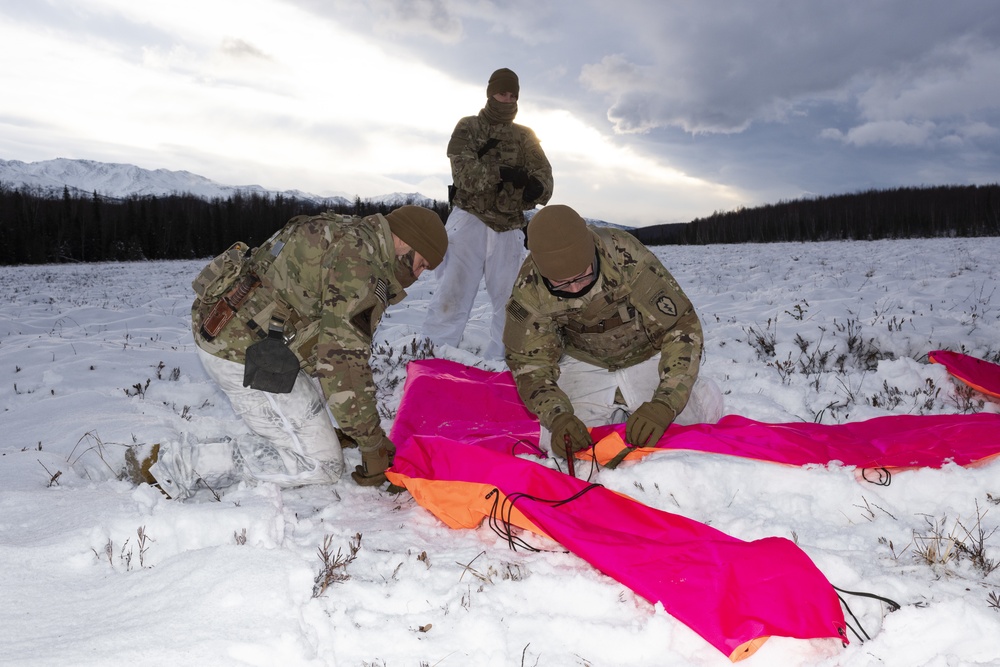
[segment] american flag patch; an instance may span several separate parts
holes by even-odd
[[[388,282],[381,278],[378,278],[374,290],[375,295],[385,306],[388,301]]]
[[[525,322],[528,317],[529,313],[518,301],[509,301],[507,308],[507,312],[508,316],[521,323]]]

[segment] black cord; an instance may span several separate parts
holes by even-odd
[[[879,600],[884,602],[890,606],[890,612],[899,610],[902,606],[900,604],[888,598],[871,593],[850,591],[833,586],[834,589],[840,592],[851,595],[862,597],[866,597]]]
[[[499,506],[499,500],[500,494],[499,489],[495,488],[486,495],[487,499],[494,495],[493,503],[488,521],[489,527],[499,536],[505,540],[512,551],[516,551],[518,545],[527,550],[536,552],[541,551],[522,539],[514,535],[512,525],[509,520],[510,516],[510,512],[507,513],[506,519],[501,517],[502,510]]]
[[[876,468],[862,468],[862,478],[867,482],[881,486],[890,486],[891,482],[891,473],[886,467],[880,467]],[[877,477],[874,479],[869,479],[868,474],[868,470],[873,470],[877,473]]]
[[[845,621],[845,625],[854,633],[860,643],[864,643],[865,640],[870,640],[870,638],[866,631],[865,631],[849,606],[842,596],[838,595],[838,598],[848,613],[857,625],[859,629],[857,630],[849,623]],[[864,638],[863,640],[858,631],[864,634]]]
[[[513,528],[510,520],[517,500],[524,498],[556,507],[560,507],[577,499],[592,489],[602,486],[597,484],[589,484],[568,498],[560,499],[546,499],[519,492],[504,497],[503,504],[499,503],[501,492],[496,487],[486,495],[487,500],[493,495],[493,501],[488,522],[489,527],[499,536],[505,540],[511,550],[516,551],[518,546],[528,550],[537,552],[542,550],[535,547],[513,534]]]
[[[845,621],[845,625],[854,633],[860,643],[871,639],[843,597],[838,594],[838,598],[847,612],[854,621],[858,629],[856,629],[849,623]],[[900,605],[896,602],[885,597],[870,593],[851,591],[832,586],[837,591],[845,594],[876,599],[884,602],[890,606],[890,612],[900,609]],[[864,638],[860,637],[863,633]]]

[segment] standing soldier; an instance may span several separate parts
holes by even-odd
[[[535,215],[526,232],[530,254],[522,266],[509,301],[504,337],[507,364],[513,373],[520,397],[549,433],[552,451],[561,457],[594,444],[586,427],[626,421],[626,441],[633,446],[652,446],[675,419],[683,423],[718,421],[722,412],[722,396],[714,382],[697,380],[703,343],[701,326],[692,304],[662,263],[630,233],[609,228],[589,227],[571,207],[550,204]]]
[[[486,289],[492,304],[491,341],[484,353],[485,358],[500,359],[503,354],[504,309],[524,254],[525,211],[546,203],[552,194],[553,182],[551,167],[533,131],[528,127],[514,123],[519,93],[519,79],[513,71],[504,68],[495,71],[488,81],[486,106],[477,115],[462,118],[455,127],[447,148],[454,180],[451,212],[447,222],[450,250],[442,268],[441,278],[423,326],[423,333],[436,344],[459,345],[481,282],[485,278]]]
[[[213,488],[244,480],[268,481],[284,487],[337,482],[345,466],[336,428],[359,445],[363,462],[351,475],[359,485],[380,485],[395,449],[380,424],[370,360],[373,335],[387,307],[404,299],[408,288],[425,269],[440,265],[449,242],[439,215],[419,206],[402,206],[384,216],[377,214],[362,219],[328,213],[297,217],[251,253],[240,243],[211,262],[193,283],[197,295],[192,308],[193,334],[204,369],[226,394],[252,434],[216,442],[167,442],[145,452],[128,451],[125,459],[132,479],[157,484],[172,498],[190,497],[201,481]]]

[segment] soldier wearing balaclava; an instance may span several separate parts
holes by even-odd
[[[453,207],[446,224],[449,240],[449,252],[442,267],[434,272],[440,277],[423,326],[423,333],[437,345],[460,346],[477,292],[483,280],[491,302],[490,340],[483,349],[472,349],[487,358],[497,360],[503,357],[504,308],[525,253],[525,212],[547,203],[553,192],[552,170],[538,139],[530,128],[514,123],[520,91],[518,76],[510,69],[500,68],[490,76],[486,89],[486,103],[477,115],[464,117],[456,125],[447,148],[454,181],[449,199]]]

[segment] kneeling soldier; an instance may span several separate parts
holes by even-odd
[[[675,419],[683,423],[718,421],[722,412],[722,392],[709,380],[697,380],[703,342],[701,325],[690,301],[662,263],[633,236],[624,231],[588,226],[577,212],[565,205],[548,205],[536,214],[527,227],[528,258],[523,263],[508,304],[504,336],[507,364],[512,371],[521,398],[550,434],[552,451],[561,457],[594,444],[586,427],[626,421],[626,441],[633,446],[653,446]]]
[[[179,442],[161,442],[156,451],[128,452],[126,459],[131,478],[157,484],[172,498],[189,497],[201,481],[213,488],[244,480],[268,481],[284,487],[337,482],[345,467],[337,430],[359,444],[363,463],[350,475],[359,485],[381,485],[395,449],[380,424],[370,360],[373,335],[386,309],[406,297],[405,289],[426,269],[434,269],[443,259],[449,241],[442,222],[435,212],[418,206],[403,206],[387,214],[356,218],[329,213],[296,217],[252,253],[239,243],[211,263],[193,283],[198,296],[192,307],[192,325],[199,356],[208,375],[218,384],[252,433],[212,442],[194,442],[189,433]]]

